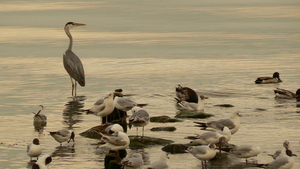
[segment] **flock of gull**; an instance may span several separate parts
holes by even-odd
[[[217,151],[221,152],[225,151],[231,153],[237,157],[246,159],[246,164],[248,158],[257,156],[261,151],[260,146],[250,145],[242,145],[231,147],[226,147],[232,136],[239,130],[240,124],[240,114],[236,112],[230,115],[230,117],[214,121],[206,122],[195,122],[197,126],[204,130],[210,130],[198,135],[185,137],[192,140],[191,142],[198,146],[190,146],[186,147],[186,152],[188,152],[201,161],[202,168],[208,167],[208,161],[216,157]],[[121,92],[116,90],[107,94],[105,98],[98,100],[90,109],[86,110],[87,114],[91,113],[101,118],[103,124],[108,122],[107,117],[116,109],[126,112],[131,110],[132,114],[128,119],[128,123],[129,129],[133,126],[137,128],[137,136],[138,134],[138,127],[142,127],[142,138],[144,135],[144,127],[149,123],[150,117],[147,111],[135,102],[123,96]],[[107,149],[111,151],[115,151],[118,163],[125,168],[133,168],[137,169],[145,167],[141,153],[129,153],[125,158],[119,159],[119,151],[127,149],[130,143],[130,139],[120,124],[111,124],[102,132],[97,132],[101,137],[102,144],[97,149]],[[70,76],[72,84],[72,95],[76,97],[76,86],[78,82],[81,86],[85,86],[85,79],[83,66],[78,56],[72,50],[73,39],[70,33],[69,28],[86,25],[72,22],[68,22],[65,26],[65,31],[70,40],[69,46],[63,56],[64,67]],[[208,98],[198,94],[189,88],[179,85],[176,88],[176,95],[175,99],[177,106],[181,109],[200,112],[204,110],[204,99]],[[289,141],[283,142],[283,148],[275,153],[270,155],[274,160],[267,164],[256,164],[257,167],[280,169],[291,169],[294,163],[292,150]],[[39,157],[42,153],[42,148],[38,139],[34,138],[32,142],[27,147],[27,153],[33,162],[31,168],[47,168],[47,166],[52,160],[51,155],[44,155]],[[56,131],[48,133],[61,145],[65,142],[75,141],[75,133],[66,129]],[[169,168],[168,162],[168,154],[162,150],[160,160],[151,163],[145,168],[149,169],[165,169]],[[284,89],[277,88],[274,92],[279,98],[291,98],[300,99],[300,88],[294,93]],[[273,77],[260,77],[254,82],[258,84],[282,82],[278,72],[274,72]],[[39,106],[42,108],[34,116],[34,123],[46,123],[47,117],[41,113],[43,106]],[[127,120],[126,115],[123,120]],[[37,160],[32,160],[35,156]]]

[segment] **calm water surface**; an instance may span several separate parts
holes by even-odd
[[[104,97],[107,92],[120,88],[136,102],[149,104],[145,109],[153,116],[164,115],[175,116],[177,111],[174,105],[175,87],[179,84],[190,87],[209,98],[205,103],[205,112],[216,115],[208,120],[227,117],[230,113],[238,111],[243,115],[240,129],[229,142],[236,145],[247,144],[260,145],[262,153],[250,160],[268,164],[272,159],[267,154],[272,153],[281,148],[284,140],[289,140],[293,147],[294,153],[300,155],[299,134],[299,108],[295,100],[275,100],[273,91],[277,86],[295,92],[300,86],[299,57],[300,36],[299,32],[300,24],[299,2],[290,0],[286,1],[253,1],[249,2],[229,1],[224,2],[188,1],[177,2],[163,1],[137,1],[87,1],[83,2],[47,1],[15,1],[1,2],[1,24],[0,31],[1,54],[0,70],[2,74],[0,84],[1,88],[0,121],[0,162],[2,168],[27,168],[29,158],[26,154],[26,146],[36,137],[40,138],[44,153],[54,154],[50,168],[103,168],[104,154],[95,154],[95,147],[90,144],[98,141],[77,136],[76,143],[61,147],[47,132],[63,128],[71,128],[78,134],[100,123],[99,118],[91,115],[71,113],[77,110],[90,108],[97,99]],[[86,88],[78,87],[79,102],[71,98],[71,87],[69,78],[62,64],[62,55],[69,43],[63,29],[64,24],[69,21],[73,21],[87,24],[87,26],[71,29],[74,39],[73,51],[82,59],[86,75]],[[184,136],[205,132],[194,127],[193,119],[185,119],[181,123],[163,124],[151,123],[146,127],[145,135],[173,140],[176,143],[188,143]],[[170,154],[170,168],[199,168],[202,163],[190,154]],[[38,112],[38,105],[43,105],[48,119],[47,125],[41,133],[34,130],[32,112]],[[277,84],[257,85],[253,82],[257,76],[270,76],[276,71],[280,72],[283,83]],[[161,146],[156,146],[143,151],[149,158],[148,163],[157,160]],[[237,166],[245,161],[230,156],[219,167]],[[151,132],[150,128],[159,126],[174,126],[178,129],[174,132]],[[215,104],[233,104],[233,108],[219,108]],[[296,157],[293,169],[299,168],[299,157]],[[129,135],[135,135],[135,129],[127,131]]]

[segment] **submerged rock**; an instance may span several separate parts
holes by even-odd
[[[168,116],[154,116],[156,117],[152,117],[150,118],[150,122],[167,123],[168,122],[182,122],[182,120],[172,118]]]
[[[176,129],[176,128],[172,126],[167,126],[169,127],[154,127],[149,130],[153,131],[175,131]]]
[[[185,111],[181,111],[174,117],[179,118],[200,118],[202,119],[207,118],[213,116],[212,114],[208,114],[203,112],[193,111],[183,110]]]
[[[129,136],[130,140],[130,143],[129,148],[132,149],[140,149],[149,147],[157,145],[164,145],[162,146],[173,143],[173,141],[172,140],[168,140],[159,138],[156,138],[144,136],[143,137],[137,136]]]
[[[215,105],[213,106],[226,107],[235,107],[233,105],[229,104],[217,104],[219,105]]]

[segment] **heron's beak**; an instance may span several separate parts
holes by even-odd
[[[87,24],[78,23],[74,23],[74,26],[85,26]]]

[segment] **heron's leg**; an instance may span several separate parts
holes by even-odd
[[[144,127],[143,125],[142,134],[142,138],[144,135]]]
[[[137,135],[138,137],[138,127],[136,127],[137,129],[136,128]]]
[[[72,95],[73,97],[74,89],[74,83],[71,76],[70,75],[70,79],[72,84]]]
[[[76,98],[77,85],[76,79],[75,81],[74,79],[74,84],[75,94],[74,92],[75,96]]]

